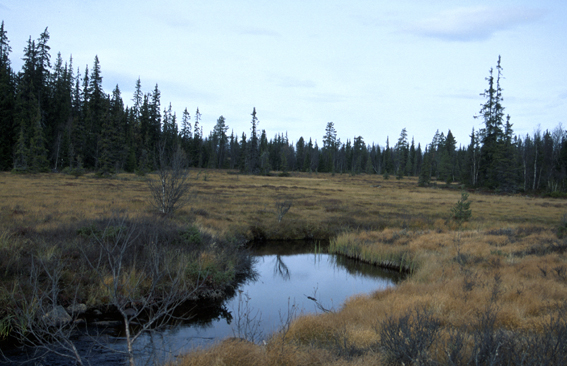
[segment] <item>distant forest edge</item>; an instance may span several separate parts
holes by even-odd
[[[514,136],[509,114],[505,116],[501,84],[502,70],[499,58],[495,69],[491,69],[487,78],[487,89],[481,94],[486,100],[477,116],[484,123],[484,128],[471,132],[469,145],[459,147],[451,131],[436,133],[432,141],[423,148],[410,141],[405,127],[392,147],[387,137],[385,146],[366,143],[361,135],[342,142],[338,137],[333,122],[327,122],[321,146],[302,137],[295,143],[289,141],[286,133],[280,133],[269,139],[265,130],[258,130],[257,109],[253,109],[249,134],[227,134],[229,129],[224,117],[220,116],[208,137],[203,133],[199,108],[192,117],[186,107],[179,121],[170,104],[162,112],[158,85],[149,93],[143,94],[140,79],[137,80],[131,106],[125,106],[118,84],[110,95],[103,92],[100,62],[96,56],[91,70],[86,66],[84,72],[73,70],[73,60],[63,61],[60,52],[52,64],[47,27],[37,40],[29,39],[24,50],[23,65],[19,73],[12,70],[9,57],[11,49],[3,21],[0,30],[0,170],[22,173],[58,171],[79,172],[85,169],[95,171],[103,177],[121,171],[143,173],[154,170],[159,149],[170,151],[182,148],[191,166],[201,168],[235,169],[252,174],[268,174],[272,171],[286,172],[293,171],[382,174],[386,177],[418,176],[420,185],[428,185],[432,177],[445,182],[460,182],[470,187],[486,188],[504,192],[541,191],[562,196],[567,190],[567,133],[560,125],[550,132],[537,130],[531,136]]]

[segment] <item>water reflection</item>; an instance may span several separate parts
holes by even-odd
[[[249,278],[242,278],[242,283],[239,288],[222,301],[193,303],[190,308],[179,309],[181,313],[191,312],[192,318],[157,334],[150,334],[135,344],[142,364],[156,357],[163,361],[197,347],[208,346],[228,337],[252,335],[256,341],[260,340],[257,335],[269,336],[296,315],[336,310],[351,296],[359,294],[367,294],[377,290],[393,286],[401,279],[400,274],[348,259],[344,257],[316,252],[316,245],[295,242],[276,244],[272,243],[268,246],[255,248],[253,252],[255,259]],[[123,361],[118,361],[115,353],[107,352],[106,359],[103,353],[96,357],[98,363],[106,365],[122,365]],[[124,342],[117,336],[112,344],[113,348],[125,347]],[[246,324],[246,313],[253,322]],[[59,361],[60,366],[67,363]],[[90,345],[85,342],[85,348]]]
[[[291,274],[290,274],[288,266],[283,262],[282,257],[281,255],[276,255],[275,263],[273,272],[275,276],[279,276],[284,280],[286,281],[291,279]]]

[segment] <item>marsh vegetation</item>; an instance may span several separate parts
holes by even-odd
[[[290,173],[290,177],[265,177],[241,175],[225,170],[191,171],[191,203],[164,219],[157,215],[148,202],[149,192],[144,180],[133,174],[121,174],[112,179],[101,179],[88,173],[77,178],[59,174],[17,175],[0,173],[1,219],[2,323],[5,334],[10,332],[10,322],[16,314],[10,306],[16,283],[23,287],[22,277],[28,278],[31,258],[64,260],[57,300],[60,304],[76,299],[93,306],[105,303],[105,280],[84,261],[98,253],[93,237],[109,237],[109,227],[130,226],[111,224],[117,212],[128,217],[128,222],[162,236],[159,242],[162,248],[191,248],[193,255],[190,263],[208,276],[202,278],[210,290],[229,283],[242,262],[233,262],[244,243],[256,240],[283,239],[330,239],[332,250],[368,262],[405,270],[411,274],[395,288],[353,297],[333,312],[297,318],[259,344],[232,339],[206,349],[189,354],[177,363],[191,365],[223,363],[235,365],[296,364],[342,365],[347,364],[504,364],[558,364],[565,356],[565,301],[567,297],[564,228],[563,216],[567,210],[567,202],[557,199],[523,195],[499,195],[487,192],[468,191],[467,201],[472,214],[467,220],[455,220],[453,208],[463,197],[460,186],[418,187],[416,179],[386,180],[376,175],[357,175]],[[140,260],[152,246],[142,241],[136,248]],[[283,216],[276,203],[285,201],[294,203]],[[40,280],[49,282],[49,275],[43,275]],[[145,241],[153,235],[140,235]]]

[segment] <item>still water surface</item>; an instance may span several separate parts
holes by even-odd
[[[269,246],[256,249],[254,253],[256,261],[254,268],[258,275],[256,279],[247,282],[241,286],[234,297],[227,300],[224,305],[228,314],[201,325],[187,324],[164,332],[166,342],[171,351],[170,355],[196,348],[209,346],[228,337],[244,337],[242,326],[239,333],[238,324],[245,325],[248,319],[254,318],[251,322],[252,328],[248,330],[257,342],[266,338],[281,327],[290,312],[296,315],[323,312],[322,308],[329,310],[339,310],[346,299],[358,294],[366,294],[393,286],[401,279],[398,273],[388,271],[338,255],[322,253],[315,253],[313,245],[282,243],[276,247],[272,242]]]
[[[147,337],[138,341],[139,363],[154,363],[156,355],[160,363],[195,348],[210,346],[228,337],[253,337],[255,341],[260,342],[282,326],[282,322],[289,314],[296,315],[322,312],[326,310],[339,310],[344,302],[350,297],[359,294],[366,294],[393,286],[401,279],[398,273],[387,271],[337,255],[315,252],[314,246],[294,243],[282,243],[278,245],[271,244],[254,250],[256,277],[240,286],[234,296],[212,309],[197,309],[194,320],[169,329],[151,337]],[[100,350],[92,353],[88,358],[92,364],[102,362],[106,365],[122,365],[121,357],[106,351]],[[125,348],[125,343],[118,338],[111,347],[115,349]],[[63,360],[57,360],[55,364],[64,365]],[[245,330],[242,326],[247,324],[251,327]],[[148,359],[147,354],[153,355]]]

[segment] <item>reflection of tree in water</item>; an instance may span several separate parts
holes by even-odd
[[[338,267],[343,268],[350,274],[354,276],[359,276],[367,278],[374,278],[379,277],[392,280],[395,283],[397,283],[406,277],[399,272],[382,268],[377,266],[352,259],[342,255],[328,255],[328,261]]]
[[[283,262],[281,255],[276,255],[276,259],[274,267],[274,277],[281,276],[285,281],[290,280],[291,275],[290,274],[288,266]]]

